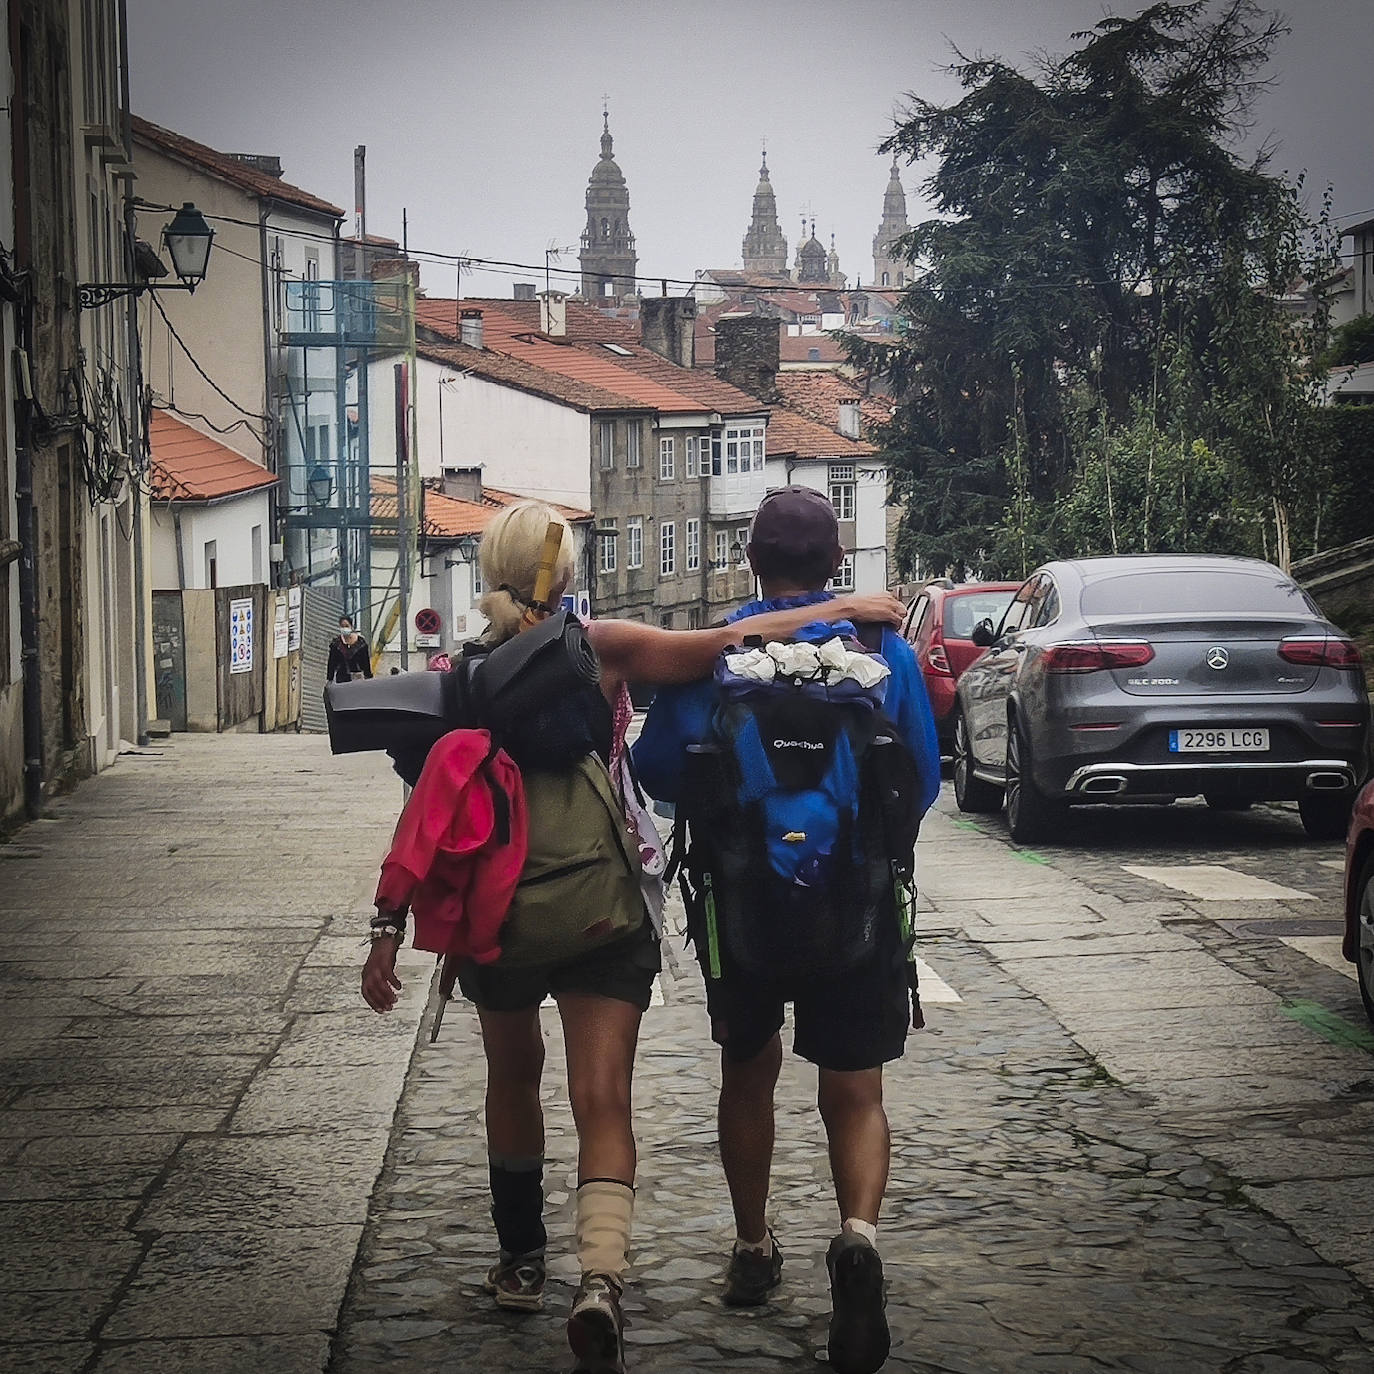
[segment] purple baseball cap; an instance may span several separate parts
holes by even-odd
[[[801,563],[833,557],[841,551],[837,514],[830,500],[820,492],[807,486],[791,485],[769,492],[760,504],[752,522],[749,539],[751,549],[766,563],[772,565]]]

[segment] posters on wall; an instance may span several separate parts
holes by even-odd
[[[288,651],[293,652],[300,649],[302,634],[302,590],[298,585],[288,589]]]
[[[253,631],[253,614],[254,604],[251,598],[231,600],[229,608],[230,634],[230,674],[251,672],[254,666]]]
[[[288,603],[278,595],[275,601],[273,632],[273,658],[279,660],[287,656],[289,651],[290,633],[290,615]]]

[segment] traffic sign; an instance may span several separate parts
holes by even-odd
[[[441,618],[436,610],[429,608],[422,608],[415,613],[414,622],[417,632],[422,635],[437,635],[441,628]]]

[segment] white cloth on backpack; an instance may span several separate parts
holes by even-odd
[[[726,667],[736,676],[765,683],[774,681],[779,675],[806,681],[822,681],[830,684],[851,680],[864,689],[871,688],[890,675],[891,669],[881,659],[866,652],[848,649],[840,637],[836,636],[820,644],[805,642],[770,642],[763,648],[755,648],[726,656]]]

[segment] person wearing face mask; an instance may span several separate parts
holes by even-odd
[[[369,649],[366,641],[354,628],[351,617],[342,614],[339,619],[339,633],[330,643],[327,668],[327,680],[331,682],[348,682],[357,677],[369,678],[373,676]]]

